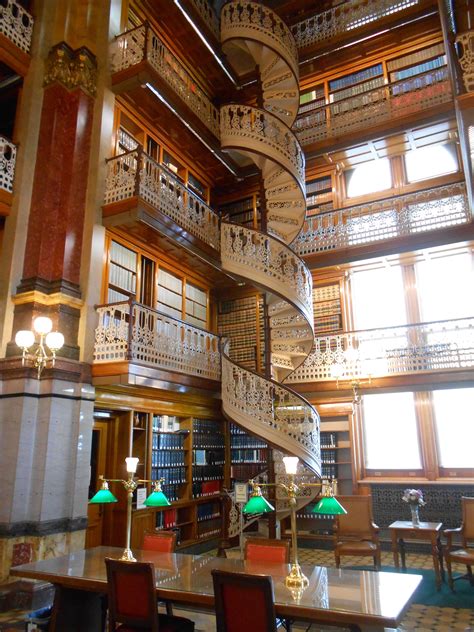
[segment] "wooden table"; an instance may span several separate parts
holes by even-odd
[[[418,575],[404,575],[366,571],[344,570],[307,565],[301,567],[310,581],[308,588],[300,595],[291,592],[283,583],[290,566],[285,564],[248,562],[232,559],[141,551],[134,551],[135,558],[142,561],[151,561],[155,564],[157,597],[180,604],[213,610],[214,599],[211,569],[217,569],[272,575],[274,583],[276,613],[278,617],[321,623],[346,626],[353,630],[381,630],[385,627],[397,627],[422,577]],[[97,547],[62,557],[23,565],[11,569],[11,575],[49,581],[57,587],[50,632],[102,632],[103,619],[102,598],[107,589],[104,557],[121,558],[122,548]]]
[[[444,581],[443,553],[441,542],[441,535],[442,523],[428,522],[420,522],[418,526],[413,526],[412,521],[394,521],[389,527],[391,534],[393,556],[395,565],[398,570],[399,566],[399,549],[401,554],[402,568],[406,570],[405,557],[405,539],[420,540],[426,540],[430,541],[436,580],[437,589],[440,590],[442,581]]]

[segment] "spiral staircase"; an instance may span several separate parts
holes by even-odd
[[[290,245],[302,229],[306,213],[304,154],[291,128],[299,108],[298,55],[294,39],[285,23],[271,10],[260,4],[239,0],[224,4],[221,16],[221,42],[227,58],[237,71],[257,66],[261,84],[261,108],[248,105],[230,104],[221,107],[221,147],[242,164],[251,160],[260,170],[265,196],[266,220],[263,232],[233,223],[223,222],[221,226],[221,260],[224,269],[258,287],[265,295],[270,325],[271,377],[251,372],[231,360],[225,347],[222,354],[222,390],[223,410],[227,417],[273,446],[276,478],[283,481],[285,475],[281,459],[286,453],[300,458],[302,475],[320,476],[319,416],[314,408],[302,397],[282,382],[302,363],[311,351],[314,339],[312,299],[312,277],[304,262],[295,254]],[[277,505],[277,514],[280,519],[288,512],[283,499]],[[303,507],[316,492],[309,492],[297,503]]]

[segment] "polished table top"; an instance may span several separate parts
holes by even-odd
[[[178,602],[212,607],[214,602],[211,570],[215,568],[237,572],[271,575],[274,581],[275,607],[278,615],[318,621],[333,621],[372,624],[396,627],[404,613],[409,601],[422,579],[420,575],[401,575],[394,573],[337,569],[302,564],[302,570],[309,580],[309,587],[299,594],[292,592],[284,585],[284,580],[289,571],[290,565],[274,563],[261,563],[212,557],[161,553],[146,551],[133,551],[138,561],[152,561],[155,567],[157,595]],[[11,570],[12,575],[45,580],[61,586],[96,592],[106,592],[106,574],[104,557],[120,558],[123,549],[110,547],[97,547],[92,549],[83,550],[61,557],[18,566]]]
[[[394,522],[390,524],[388,528],[393,530],[420,531],[437,532],[441,531],[442,527],[442,522],[421,522],[415,526],[412,521],[403,521],[399,520]]]

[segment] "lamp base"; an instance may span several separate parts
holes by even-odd
[[[120,561],[127,561],[134,562],[138,561],[134,557],[132,552],[131,549],[127,548],[125,549],[124,550],[122,556],[120,559]]]
[[[305,588],[309,585],[309,581],[307,577],[302,573],[301,568],[298,563],[293,563],[291,569],[290,573],[285,579],[285,583],[286,587],[291,588]]]

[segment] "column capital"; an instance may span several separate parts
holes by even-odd
[[[61,42],[52,47],[45,63],[45,72],[44,85],[45,87],[54,83],[59,83],[69,90],[73,90],[79,88],[92,97],[96,97],[97,69],[97,63],[96,58],[85,46],[74,50],[65,42]]]

